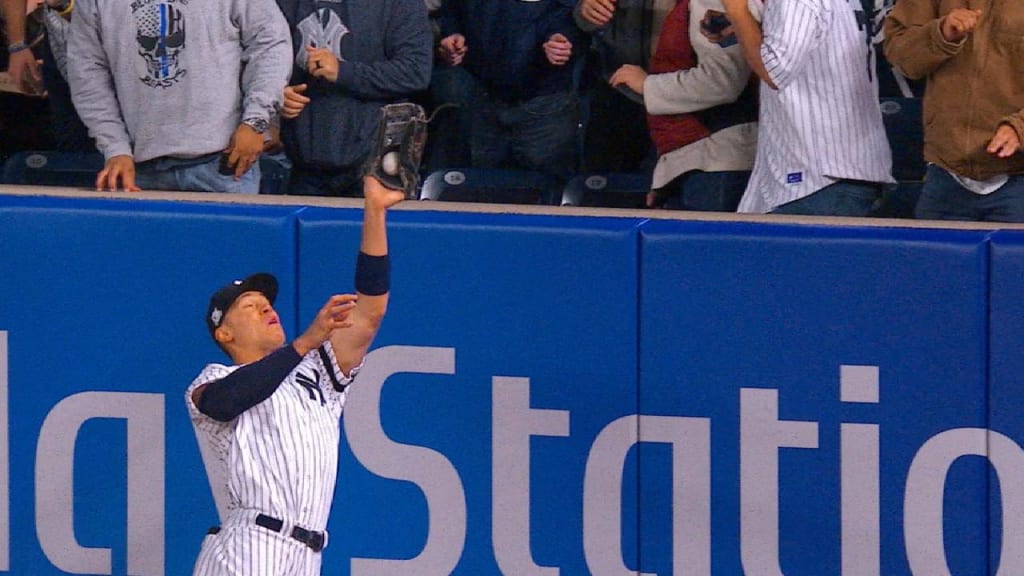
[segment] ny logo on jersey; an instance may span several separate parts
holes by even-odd
[[[304,373],[300,372],[296,376],[295,381],[301,386],[306,389],[311,400],[315,401],[319,398],[320,404],[325,405],[325,399],[322,391],[319,385],[319,381],[320,377],[318,372],[313,372],[313,377],[308,376]]]
[[[893,4],[892,0],[859,0],[849,0],[853,5],[853,9],[859,30],[866,33],[866,43],[868,48],[867,61],[868,78],[873,81],[873,71],[875,60],[875,45],[883,41],[882,30],[885,18],[892,9]]]

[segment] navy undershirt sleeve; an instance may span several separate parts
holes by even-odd
[[[302,358],[290,344],[257,361],[241,367],[223,378],[207,383],[196,406],[200,412],[218,421],[229,422],[250,408],[269,398],[293,369],[298,365]]]

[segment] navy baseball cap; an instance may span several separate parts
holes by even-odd
[[[264,294],[272,305],[275,301],[278,290],[278,283],[275,277],[268,273],[256,273],[242,280],[236,280],[220,288],[211,296],[206,316],[206,322],[211,335],[221,325],[224,316],[233,303],[244,293],[254,291]]]

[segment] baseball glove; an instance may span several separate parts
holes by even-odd
[[[419,178],[419,169],[427,135],[427,117],[422,107],[413,103],[386,104],[382,108],[374,147],[364,167],[364,173],[373,176],[387,187],[396,190],[403,190],[407,199],[414,199],[417,193]]]

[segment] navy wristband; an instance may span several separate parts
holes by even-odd
[[[389,255],[377,256],[372,256],[360,251],[357,258],[355,277],[356,292],[370,296],[385,295],[390,290],[390,264]]]
[[[23,41],[9,44],[7,48],[9,55],[17,53],[29,49],[31,45],[29,45]]]

